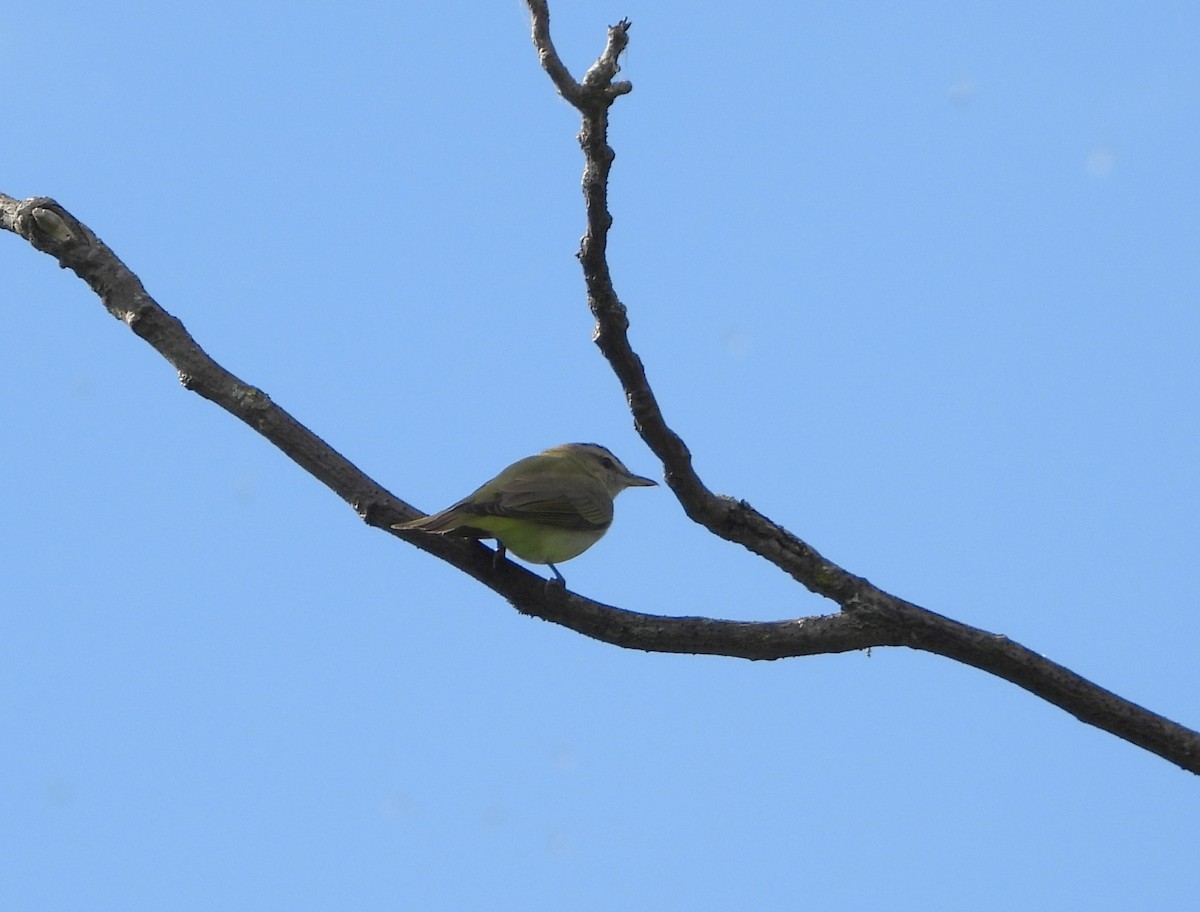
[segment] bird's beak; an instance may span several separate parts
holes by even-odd
[[[645,477],[633,475],[627,475],[625,478],[626,485],[631,487],[636,486],[657,486],[658,482]]]

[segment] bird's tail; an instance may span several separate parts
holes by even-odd
[[[432,533],[443,533],[451,531],[463,525],[468,517],[465,511],[460,509],[458,504],[437,513],[402,523],[394,524],[392,528],[404,531],[422,531]]]

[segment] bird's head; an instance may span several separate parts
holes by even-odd
[[[545,455],[555,455],[571,459],[583,470],[603,484],[610,496],[614,497],[625,488],[639,486],[654,486],[658,484],[651,479],[634,474],[613,454],[605,447],[592,443],[571,443],[557,446],[545,451]]]

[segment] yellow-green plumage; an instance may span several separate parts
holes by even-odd
[[[444,533],[455,532],[479,538],[495,538],[503,548],[532,563],[545,564],[562,580],[555,564],[576,557],[600,539],[612,523],[614,497],[626,487],[656,485],[655,481],[632,474],[608,449],[595,444],[564,444],[515,462],[463,500],[442,511],[420,519],[394,525],[394,529]]]

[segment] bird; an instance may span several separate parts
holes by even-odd
[[[498,543],[496,563],[504,558],[506,550],[531,563],[548,565],[555,577],[553,582],[565,587],[565,579],[555,565],[574,558],[596,543],[612,524],[614,498],[627,487],[657,486],[655,481],[632,473],[609,449],[595,443],[569,443],[556,446],[513,463],[468,496],[438,513],[392,525],[391,529],[439,534],[456,533],[474,538],[495,539]]]

